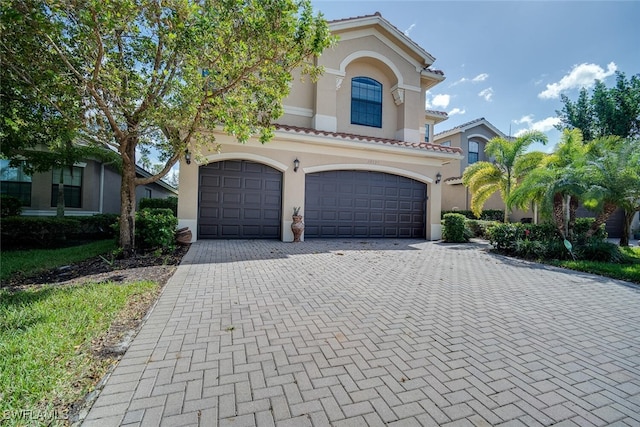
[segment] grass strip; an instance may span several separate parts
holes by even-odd
[[[552,263],[554,265],[575,270],[604,276],[612,278],[636,283],[640,283],[640,247],[621,247],[621,249],[629,258],[629,263],[612,263],[578,260],[580,261],[556,261]]]
[[[63,424],[54,419],[61,416],[60,409],[83,397],[104,374],[111,360],[97,357],[92,352],[92,342],[104,335],[115,318],[126,307],[128,302],[157,291],[158,286],[155,282],[142,281],[128,284],[106,283],[69,286],[47,286],[15,292],[0,289],[0,425],[17,426],[42,422],[48,425]]]
[[[53,249],[41,249],[14,251],[3,251],[1,255],[0,266],[0,281],[6,280],[14,274],[19,272],[26,277],[51,269],[87,259],[110,252],[116,249],[116,245],[113,239],[97,241],[77,246]]]

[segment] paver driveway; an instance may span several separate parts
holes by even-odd
[[[166,288],[157,306],[108,381],[83,425],[200,425],[241,426],[478,425],[640,425],[640,291],[616,281],[491,255],[476,245],[453,245],[411,240],[313,240],[298,244],[264,241],[202,241],[194,244]]]

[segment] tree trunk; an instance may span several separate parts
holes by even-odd
[[[563,239],[566,239],[566,236],[564,226],[564,198],[561,193],[557,193],[554,195],[553,208],[553,219],[557,228]]]
[[[567,236],[570,241],[573,241],[574,237],[574,229],[576,221],[576,216],[577,210],[579,206],[579,202],[577,197],[567,196],[569,197],[568,210]]]
[[[64,168],[60,167],[60,174],[58,184],[58,191],[57,204],[56,215],[59,219],[64,217],[65,209],[64,183]]]
[[[135,213],[136,207],[135,184],[135,144],[128,141],[125,143],[127,154],[123,156],[121,190],[121,207],[119,223],[120,229],[119,242],[124,257],[130,257],[134,254],[135,248]]]
[[[587,231],[586,236],[588,238],[594,235],[599,229],[602,224],[604,224],[611,214],[615,211],[617,206],[611,203],[605,202],[603,209],[601,213],[597,215],[590,229]]]
[[[629,246],[629,239],[631,224],[635,215],[636,210],[632,210],[624,209],[624,217],[622,234],[619,242],[619,246]]]

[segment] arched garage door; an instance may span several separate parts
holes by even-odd
[[[266,165],[245,160],[230,160],[211,163],[199,168],[199,190],[198,239],[224,239],[281,238],[281,215],[282,173]]]
[[[362,171],[329,171],[306,175],[305,202],[305,237],[392,237],[425,238],[426,184],[400,176],[380,172]]]

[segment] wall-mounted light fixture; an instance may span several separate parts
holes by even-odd
[[[188,165],[191,164],[191,154],[188,148],[185,151],[185,160]]]
[[[294,172],[297,172],[299,168],[300,162],[297,158],[293,161],[294,167]]]
[[[441,181],[442,175],[439,171],[436,175],[436,177],[435,184],[439,184]]]

